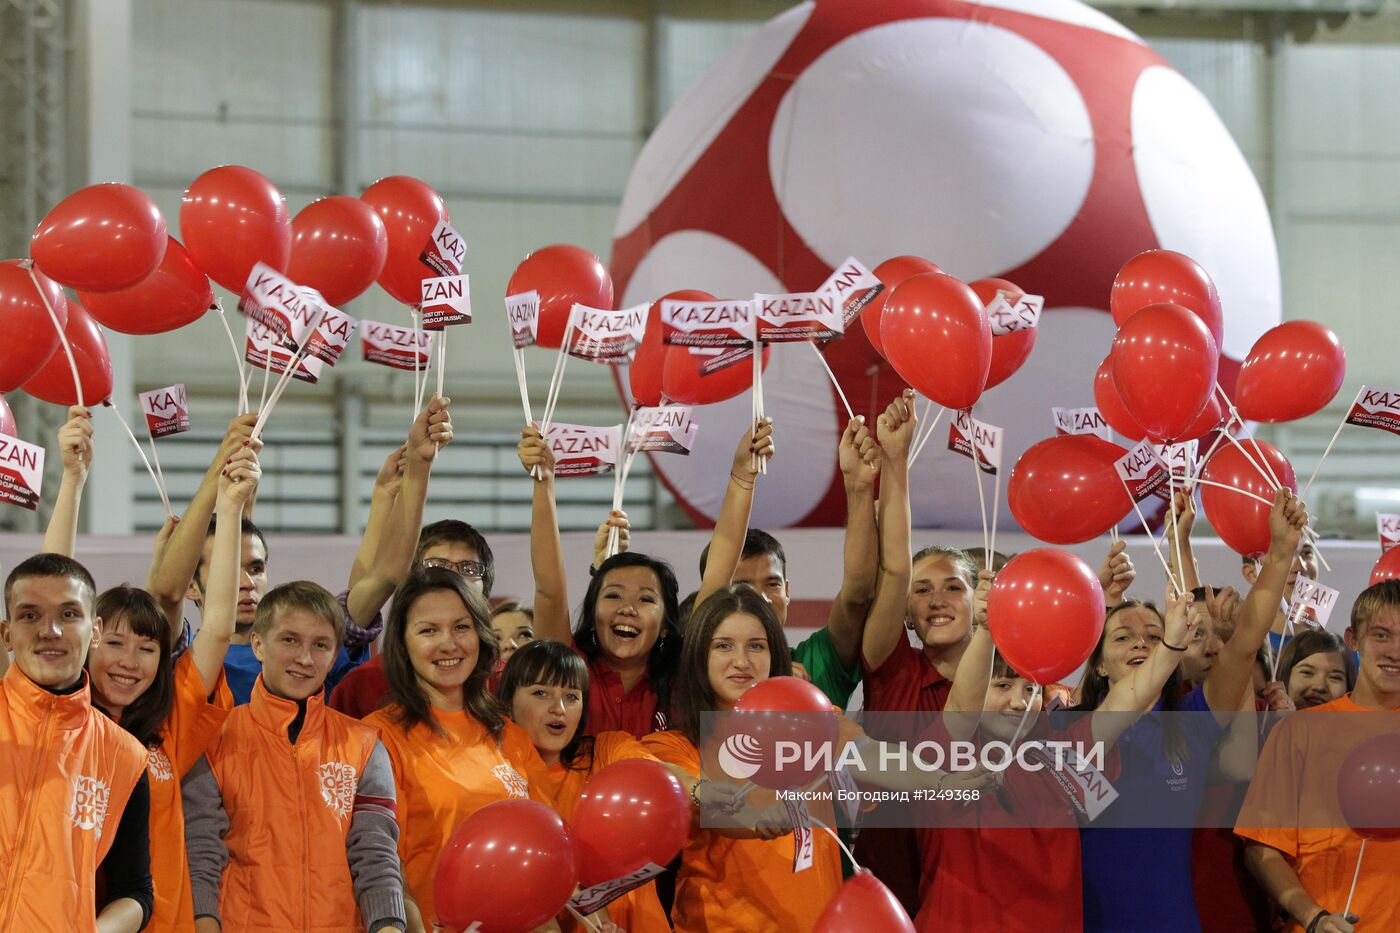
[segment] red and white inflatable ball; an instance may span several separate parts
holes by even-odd
[[[1182,252],[1201,263],[1217,284],[1226,317],[1220,382],[1228,389],[1253,340],[1281,319],[1277,252],[1264,199],[1239,149],[1204,96],[1131,31],[1076,0],[1002,0],[993,4],[943,0],[817,0],[801,4],[769,22],[693,86],[661,123],[634,165],[616,226],[611,270],[626,306],[679,289],[701,289],[722,297],[813,289],[849,254],[871,267],[902,253],[925,257],[964,281],[997,275],[1047,299],[1035,350],[1021,371],[981,397],[975,416],[1006,429],[1005,470],[1031,444],[1053,433],[1050,406],[1092,406],[1093,374],[1112,343],[1109,291],[1116,271],[1133,254],[1158,247]],[[764,377],[765,402],[778,438],[777,481],[761,482],[753,522],[766,527],[843,524],[843,497],[834,448],[845,413],[807,346],[776,346]],[[739,397],[699,412],[700,442],[691,457],[655,457],[655,467],[693,518],[708,524],[719,508],[733,445],[749,416],[749,399]],[[914,521],[922,526],[981,527],[971,467],[939,438],[914,467]],[[858,413],[873,415],[902,386],[892,369],[874,354],[860,326],[825,351]]]

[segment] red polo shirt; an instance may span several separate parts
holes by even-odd
[[[594,735],[611,731],[626,732],[639,740],[652,732],[667,729],[667,724],[658,721],[658,698],[646,674],[629,690],[624,689],[621,676],[610,668],[600,656],[587,661],[590,679],[587,734]]]
[[[906,640],[902,640],[878,668],[870,669],[862,656],[865,690],[864,708],[871,711],[884,712],[942,712],[951,690],[952,682],[941,675],[921,650],[917,649]]]

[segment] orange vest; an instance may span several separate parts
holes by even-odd
[[[307,701],[305,720],[295,745],[288,740],[288,728],[299,712],[296,703],[270,695],[259,676],[249,705],[236,708],[205,755],[220,789],[230,826],[225,841],[230,858],[223,876],[220,903],[223,933],[258,930],[352,933],[362,930],[345,847],[359,779],[378,739],[373,729],[325,707],[320,693]]]
[[[0,933],[32,933],[43,930],[96,931],[95,875],[99,864],[111,846],[121,814],[146,765],[147,753],[136,740],[92,706],[85,673],[82,687],[69,695],[56,696],[34,683],[14,664],[0,683]]]
[[[181,780],[205,752],[233,708],[233,698],[221,673],[211,702],[193,658],[187,651],[174,664],[174,701],[170,715],[160,729],[160,744],[150,749],[147,769],[150,798],[151,871],[154,888],[154,910],[144,933],[184,933],[194,927],[194,917],[185,844]]]

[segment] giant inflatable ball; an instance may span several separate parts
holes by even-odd
[[[1253,340],[1281,319],[1278,258],[1264,199],[1242,154],[1204,96],[1132,32],[1076,0],[1006,0],[996,4],[945,0],[817,0],[800,4],[767,23],[691,88],[660,124],[634,165],[617,221],[611,268],[625,307],[679,289],[699,289],[724,297],[813,289],[849,254],[871,267],[901,253],[925,257],[965,281],[997,275],[1047,299],[1035,350],[1020,372],[982,396],[975,417],[1006,429],[1005,471],[1026,448],[1054,432],[1049,407],[1093,405],[1093,376],[1115,333],[1107,304],[1115,272],[1133,254],[1158,247],[1183,252],[1202,264],[1217,284],[1225,315],[1221,381],[1228,391]],[[844,524],[844,499],[835,448],[845,412],[808,346],[775,346],[764,376],[766,409],[775,421],[778,455],[769,478],[761,480],[752,522],[759,527]],[[692,518],[707,525],[719,511],[734,444],[750,416],[749,400],[742,396],[699,410],[701,441],[690,457],[656,456],[655,469]],[[920,526],[981,527],[970,461],[947,451],[945,426],[913,469],[914,520]],[[872,417],[903,385],[857,326],[825,351],[856,411]],[[1003,476],[1001,522],[1011,528]]]

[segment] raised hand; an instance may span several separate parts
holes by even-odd
[[[974,593],[973,610],[973,629],[987,624],[987,603],[995,578],[995,574],[987,570],[981,570],[978,575],[978,582]]]
[[[73,406],[68,409],[69,419],[58,432],[58,440],[64,472],[78,478],[85,479],[93,458],[91,411],[84,406]]]
[[[628,551],[630,544],[630,522],[624,510],[610,511],[608,518],[599,526],[595,535],[593,550],[593,567],[598,568],[607,557],[608,542],[612,528],[618,529],[618,542],[617,553]],[[522,464],[525,459],[522,454]]]
[[[1276,491],[1269,517],[1269,525],[1271,542],[1270,547],[1279,555],[1287,555],[1290,559],[1297,551],[1303,532],[1309,521],[1307,510],[1302,500],[1298,498],[1286,487],[1281,487]]]
[[[751,484],[758,475],[760,462],[771,459],[775,452],[773,436],[773,423],[771,418],[766,417],[758,421],[752,431],[746,430],[735,451],[731,473],[731,477]]]
[[[261,477],[261,469],[257,454],[263,445],[261,439],[251,442],[249,446],[242,448],[230,458],[221,473],[218,485],[218,505],[241,509],[245,507],[255,494]]]
[[[1236,588],[1228,586],[1218,592],[1209,586],[1205,586],[1205,599],[1206,609],[1214,622],[1215,631],[1221,635],[1222,640],[1228,641],[1238,622],[1238,617],[1242,604],[1242,599]]]
[[[401,445],[388,455],[381,466],[376,476],[375,483],[375,491],[388,495],[391,499],[397,495],[402,481],[405,458],[407,454],[407,443]]]
[[[1296,706],[1289,695],[1286,686],[1280,681],[1271,681],[1266,686],[1262,696],[1266,709],[1272,712],[1291,712],[1296,711]]]
[[[536,425],[532,424],[524,427],[521,432],[521,439],[517,446],[517,452],[523,468],[538,480],[542,480],[553,475],[555,461],[552,451],[548,446]]]
[[[877,436],[879,445],[884,455],[892,462],[903,462],[907,460],[917,424],[914,393],[912,389],[906,389],[902,395],[894,399],[877,420]]]
[[[1195,604],[1193,595],[1188,592],[1179,596],[1168,596],[1163,645],[1176,651],[1189,647],[1196,632],[1204,622],[1204,610]]]
[[[1108,553],[1098,569],[1098,577],[1103,590],[1106,604],[1110,608],[1119,604],[1122,600],[1124,594],[1134,581],[1136,576],[1135,568],[1126,550],[1126,542],[1120,539],[1111,543]]]
[[[879,472],[880,448],[862,416],[856,416],[849,421],[842,435],[838,450],[839,465],[848,486],[867,488],[872,487]]]
[[[454,436],[449,408],[451,399],[434,397],[419,415],[410,430],[407,445],[408,455],[430,463],[435,459],[438,450],[450,443]]]
[[[1190,537],[1196,515],[1196,507],[1194,497],[1191,493],[1178,488],[1173,495],[1172,510],[1174,514],[1179,536],[1183,539]],[[1171,527],[1169,523],[1166,527]]]

